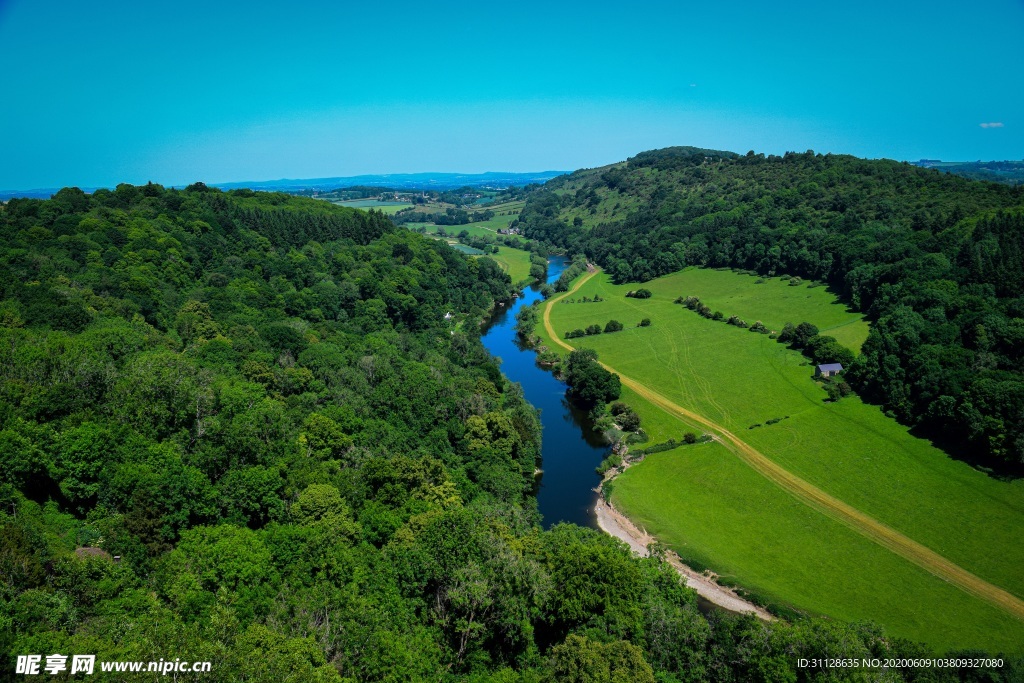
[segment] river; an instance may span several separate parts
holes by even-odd
[[[545,529],[560,522],[569,522],[598,529],[594,507],[597,500],[596,488],[601,478],[594,472],[609,450],[599,435],[589,429],[585,414],[572,407],[565,399],[566,384],[555,378],[553,373],[537,365],[535,352],[521,344],[515,330],[515,315],[521,307],[542,299],[539,288],[535,286],[526,289],[511,305],[499,309],[483,328],[482,341],[486,348],[501,361],[501,370],[509,379],[522,385],[525,398],[539,410],[543,430],[541,476],[537,498]],[[716,610],[733,611],[742,600],[715,586],[713,581],[703,580],[711,593],[721,591],[728,594],[711,602],[698,587],[697,607],[706,615]],[[547,281],[552,284],[565,269],[567,262],[562,256],[549,259]],[[738,611],[757,611],[752,605]],[[693,580],[687,580],[688,585],[695,587]]]
[[[562,521],[597,528],[593,509],[597,495],[594,490],[601,478],[594,472],[608,451],[601,438],[587,427],[585,414],[572,407],[565,399],[566,384],[555,378],[553,374],[537,365],[535,352],[521,344],[515,332],[515,315],[521,307],[542,299],[538,287],[526,288],[522,295],[511,304],[499,310],[485,326],[482,337],[483,344],[493,355],[501,359],[501,370],[509,379],[522,385],[526,400],[539,409],[543,430],[541,475],[537,499],[545,528]],[[563,257],[550,257],[547,281],[554,282],[568,264]]]

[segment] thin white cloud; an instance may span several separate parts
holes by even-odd
[[[993,128],[1003,128],[1004,124],[1001,122],[987,122],[979,124],[981,128],[986,128],[984,129]]]

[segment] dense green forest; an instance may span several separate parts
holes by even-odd
[[[179,192],[151,184],[93,193],[64,188],[49,200],[12,200],[0,209],[0,652],[7,681],[16,654],[96,654],[99,660],[209,660],[212,673],[175,675],[178,681],[701,681],[858,680],[864,671],[798,668],[799,657],[909,657],[929,654],[924,646],[888,638],[876,626],[813,619],[790,623],[698,611],[694,593],[659,559],[636,559],[618,540],[568,524],[542,531],[532,493],[541,437],[537,415],[479,342],[478,323],[494,303],[512,295],[510,279],[489,259],[468,259],[442,242],[395,228],[387,218],[308,199],[238,190],[225,193],[197,184]],[[1000,670],[892,668],[886,680],[1016,680],[1023,664],[1010,658]]]
[[[863,397],[881,403],[898,419],[945,443],[960,457],[1019,474],[1024,458],[1024,188],[975,181],[902,163],[806,152],[767,157],[682,147],[641,153],[622,164],[579,172],[553,180],[530,198],[517,222],[524,235],[582,254],[602,265],[618,282],[645,281],[689,266],[741,268],[765,275],[788,274],[828,283],[855,309],[866,312],[872,321],[872,333],[846,378]]]

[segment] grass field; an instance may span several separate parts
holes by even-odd
[[[432,223],[413,223],[407,224],[407,228],[414,229],[425,226],[427,234],[436,234],[438,227],[443,228],[448,235],[458,235],[461,231],[465,230],[472,236],[478,237],[483,236],[497,237],[497,230],[507,228],[510,222],[515,219],[525,202],[520,201],[516,202],[509,202],[497,205],[481,207],[492,210],[499,214],[486,221],[479,221],[463,225],[439,226]]]
[[[432,223],[412,223],[406,224],[406,227],[414,230],[420,227],[425,227],[425,234],[437,234],[439,228],[442,228],[448,236],[459,235],[463,230],[467,231],[470,236],[479,237],[485,236],[496,237],[497,235],[496,229],[487,228],[483,222],[460,225],[449,225],[439,226]]]
[[[383,212],[387,215],[393,215],[403,209],[413,206],[412,204],[400,202],[382,202],[375,199],[363,199],[359,200],[348,200],[331,202],[337,205],[352,208],[367,210],[371,209]]]
[[[554,303],[550,318],[557,333],[618,318],[628,329],[618,333],[572,340],[573,345],[594,348],[608,365],[726,428],[793,474],[929,548],[980,577],[1019,596],[1024,595],[1024,513],[1024,486],[996,481],[947,456],[855,397],[825,405],[823,392],[811,379],[811,369],[804,357],[761,335],[706,319],[672,302],[679,295],[697,295],[712,308],[778,329],[785,321],[809,321],[856,349],[868,333],[865,322],[836,303],[824,288],[792,287],[777,279],[756,284],[757,278],[725,271],[689,270],[644,284],[655,296],[647,300],[625,299],[624,292],[637,286],[612,286],[604,275],[593,278],[569,299],[600,293],[607,301],[596,303]],[[647,473],[661,457],[632,468],[615,483],[613,500],[671,545],[709,565],[735,575],[745,585],[799,607],[843,617],[868,616],[885,624],[895,633],[942,645],[1007,643],[1006,633],[1024,643],[1024,623],[980,616],[990,606],[957,590],[959,629],[978,636],[958,641],[931,611],[951,609],[950,599],[935,584],[943,583],[863,538],[861,545],[837,544],[839,525],[804,505],[733,457],[728,461],[751,476],[731,478],[736,484],[718,492],[718,505],[743,510],[751,496],[764,496],[764,487],[788,502],[766,507],[749,525],[758,532],[701,535],[700,528],[715,528],[720,516],[678,481],[686,478],[686,460],[674,460],[682,470],[674,477]],[[635,395],[626,395],[642,416],[653,443],[679,434],[688,428]],[[898,604],[875,597],[886,593],[839,590],[859,575],[864,580],[901,586],[900,592],[919,596]],[[816,529],[812,535],[832,560],[806,551],[785,553],[786,546],[799,547],[799,537],[788,532],[800,526]],[[809,572],[819,577],[814,591],[800,591],[788,578]],[[904,613],[910,603],[927,616],[916,622]],[[746,552],[754,538],[767,549],[763,555]],[[787,415],[779,424],[752,429],[747,427]],[[651,328],[634,327],[642,316],[653,319]],[[665,454],[666,458],[692,452],[692,446]],[[878,552],[887,558],[881,575]],[[903,566],[902,574],[887,566]]]
[[[640,464],[629,469],[613,482],[612,502],[684,558],[695,559],[756,593],[782,598],[789,603],[847,621],[872,620],[884,625],[888,633],[927,642],[940,651],[971,646],[992,650],[1019,651],[1022,634],[1021,623],[1008,614],[955,588],[836,522],[799,503],[736,459],[724,446],[715,442],[652,455]]]
[[[500,245],[498,254],[492,254],[487,257],[494,259],[511,278],[514,285],[529,279],[530,261],[531,254],[529,252]]]

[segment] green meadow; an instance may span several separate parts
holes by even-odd
[[[471,236],[476,237],[481,237],[485,236],[496,237],[496,230],[485,226],[485,222],[479,222],[460,225],[445,225],[439,226],[432,223],[412,223],[406,224],[407,228],[415,230],[421,227],[425,228],[425,234],[430,235],[436,235],[439,228],[444,230],[447,236],[456,236],[464,230]]]
[[[371,209],[385,213],[387,215],[394,215],[399,211],[413,206],[412,204],[403,202],[384,202],[373,199],[361,199],[357,200],[346,200],[332,202],[336,205],[366,210]]]
[[[690,269],[643,284],[654,296],[644,300],[623,296],[640,285],[614,286],[602,273],[567,298],[575,303],[552,303],[551,323],[558,334],[615,319],[626,325],[624,331],[570,340],[572,345],[596,349],[604,363],[725,427],[789,471],[930,548],[982,578],[1021,597],[1024,593],[1024,482],[999,482],[948,456],[853,395],[832,404],[812,377],[813,368],[802,355],[760,334],[701,317],[673,301],[679,296],[696,295],[713,309],[778,329],[786,322],[810,321],[854,350],[860,348],[869,329],[861,317],[841,306],[825,288],[723,271]],[[760,593],[801,608],[845,618],[873,618],[896,634],[920,638],[937,645],[1024,642],[1024,624],[1009,617],[995,619],[992,607],[945,584],[791,498],[716,444],[708,447],[684,447],[648,458],[615,481],[612,500],[683,555],[725,572]],[[623,398],[639,412],[653,444],[691,429],[627,391]],[[964,629],[974,629],[974,636],[954,639],[938,612],[954,608]],[[713,472],[722,478],[713,495],[702,484]],[[605,302],[579,302],[598,293]],[[651,327],[636,327],[641,318],[651,318]],[[815,590],[801,588],[813,574]],[[693,454],[721,452],[720,458]]]
[[[530,260],[531,255],[529,252],[504,246],[499,246],[499,253],[487,255],[497,262],[511,278],[514,285],[529,279],[529,273],[531,265]]]
[[[515,219],[525,203],[521,201],[509,202],[492,206],[486,205],[474,208],[491,210],[498,214],[488,220],[459,225],[438,226],[433,223],[409,223],[406,227],[414,230],[419,227],[426,227],[426,234],[436,234],[439,227],[444,229],[448,235],[457,235],[464,230],[471,236],[479,237],[484,236],[496,237],[498,229],[505,229]],[[430,207],[426,207],[424,211],[431,211]]]
[[[813,612],[849,621],[871,620],[884,625],[889,634],[925,641],[940,651],[973,646],[994,651],[1019,651],[1024,628],[1013,616],[946,583],[794,499],[742,463],[721,444],[711,442],[651,455],[640,464],[629,468],[612,483],[612,503],[691,563],[713,568],[725,581],[735,581],[748,591]]]

